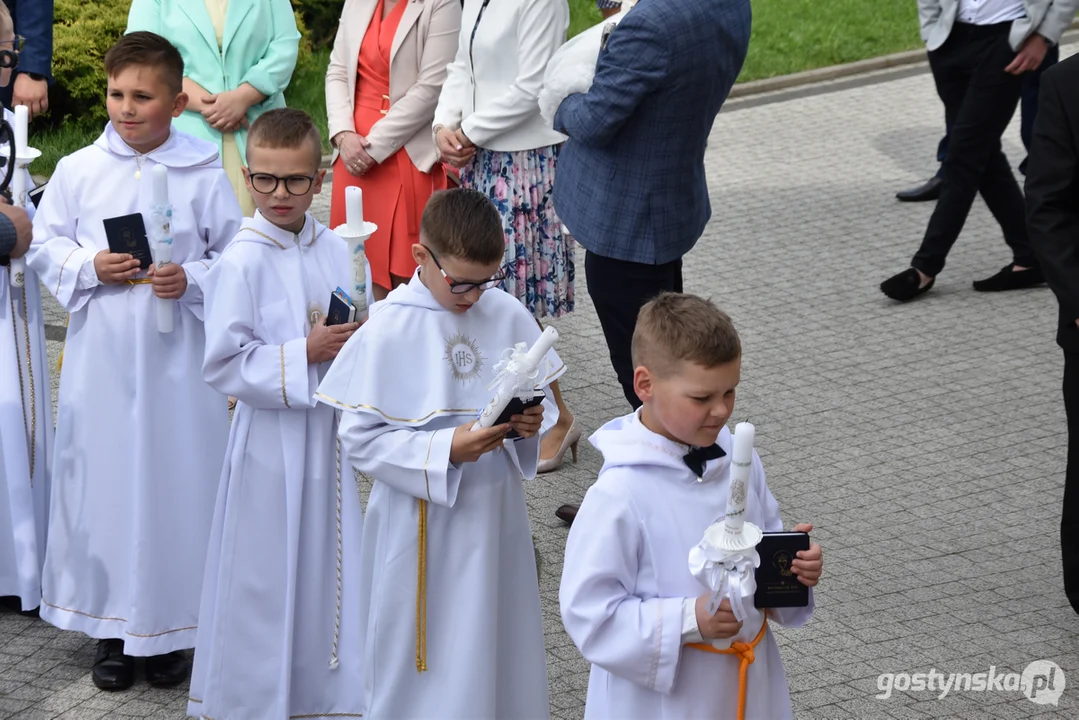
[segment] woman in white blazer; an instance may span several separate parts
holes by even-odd
[[[331,228],[345,223],[345,188],[356,185],[363,189],[365,217],[379,227],[365,245],[375,299],[383,299],[392,288],[410,278],[415,269],[410,247],[419,240],[419,220],[431,192],[446,188],[447,181],[430,130],[446,68],[456,53],[461,14],[460,0],[346,0],[327,71],[326,88],[329,133],[335,149],[331,205]]]
[[[464,0],[459,46],[441,92],[432,127],[442,158],[460,169],[460,184],[486,193],[501,213],[507,242],[504,263],[505,289],[525,304],[536,318],[561,316],[573,310],[574,259],[572,238],[565,233],[551,201],[557,157],[564,136],[554,131],[540,114],[538,99],[547,62],[564,41],[569,21],[567,0]],[[540,472],[558,468],[568,448],[575,455],[580,433],[554,382],[552,386],[559,409],[559,421],[545,436],[541,453]]]

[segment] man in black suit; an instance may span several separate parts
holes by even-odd
[[[1042,78],[1038,114],[1034,129],[1025,184],[1028,235],[1046,279],[1058,299],[1060,308],[1057,340],[1065,355],[1063,389],[1068,432],[1068,450],[1061,522],[1061,544],[1065,591],[1072,607],[1079,613],[1079,56],[1072,56],[1045,73]]]
[[[17,72],[12,83],[0,91],[0,101],[9,108],[19,104],[27,105],[31,119],[48,109],[48,86],[51,81],[51,64],[53,49],[54,0],[3,0],[11,14],[16,34],[24,39],[24,47],[20,55]]]

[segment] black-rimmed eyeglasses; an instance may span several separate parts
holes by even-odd
[[[306,194],[310,191],[316,176],[297,175],[286,177],[279,177],[266,173],[257,173],[251,172],[249,177],[252,188],[261,194],[268,195],[273,194],[279,186],[283,182],[288,193],[293,196],[301,196]]]
[[[430,254],[437,267],[449,286],[451,294],[461,295],[465,294],[474,289],[485,290],[495,287],[505,279],[505,274],[500,271],[499,273],[488,280],[480,282],[469,282],[457,281],[453,279],[445,272],[435,254],[427,245],[423,246]]]

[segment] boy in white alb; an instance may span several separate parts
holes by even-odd
[[[729,318],[709,302],[690,295],[666,293],[646,304],[640,313],[632,341],[635,389],[644,406],[636,413],[608,422],[590,440],[605,456],[598,480],[588,491],[568,537],[560,594],[561,611],[565,629],[592,666],[585,713],[588,719],[712,720],[737,717],[743,703],[746,718],[776,720],[791,717],[788,686],[778,648],[761,612],[747,599],[745,623],[737,622],[726,598],[713,616],[705,610],[710,594],[690,573],[688,559],[709,526],[724,515],[727,504],[732,437],[725,425],[731,414],[740,373],[741,344]],[[767,532],[783,530],[778,505],[767,487],[760,459],[754,453],[745,518]],[[822,554],[815,542],[792,563],[801,583],[815,587],[821,574]],[[787,626],[801,626],[813,612],[812,590],[808,607],[768,610],[769,620]],[[745,687],[739,687],[740,648],[750,661]],[[693,449],[702,448],[706,463],[696,464]],[[804,523],[793,530],[809,532],[813,526]],[[719,654],[710,642],[723,640]]]
[[[188,711],[189,716],[244,720],[284,720],[288,718],[359,717],[363,709],[363,657],[355,611],[359,601],[359,546],[364,521],[352,471],[339,464],[336,411],[312,398],[319,381],[358,323],[326,325],[329,301],[336,288],[350,285],[349,258],[346,242],[317,222],[307,211],[323,183],[320,134],[304,111],[278,108],[261,115],[250,127],[246,181],[258,211],[248,220],[206,277],[206,349],[204,372],[208,384],[238,400],[219,490],[208,554]]]
[[[36,273],[26,267],[22,286],[13,285],[11,259],[22,258],[28,247],[17,242],[10,250],[0,248],[0,254],[6,260],[0,268],[0,597],[12,597],[18,610],[31,611],[39,606],[41,595],[40,578],[45,555],[50,485],[50,469],[53,432],[50,376],[48,370],[39,280]],[[10,48],[15,42],[12,20],[6,5],[0,4],[0,48]],[[8,86],[13,67],[0,68],[0,87]],[[9,125],[14,125],[14,113],[5,109],[4,116]],[[27,189],[33,186],[27,171],[23,170]],[[7,223],[15,235],[14,223],[5,216],[0,221]],[[11,148],[3,147],[0,154],[10,158]],[[11,213],[26,217],[22,210],[12,208]],[[33,216],[32,203],[28,203],[26,212]]]
[[[134,682],[134,656],[147,656],[146,675],[151,685],[170,686],[185,680],[190,664],[181,649],[194,647],[201,584],[215,496],[228,433],[227,401],[203,381],[201,369],[204,347],[202,283],[211,263],[239,229],[241,214],[214,145],[171,130],[171,120],[185,109],[186,97],[181,90],[183,60],[169,41],[150,33],[132,33],[122,38],[106,55],[108,124],[99,140],[59,162],[34,221],[34,238],[27,261],[70,316],[59,390],[53,492],[43,584],[42,617],[59,628],[80,631],[99,640],[92,676],[100,689],[127,689]],[[114,240],[136,237],[151,220],[152,170],[159,163],[167,168],[173,244],[172,263],[141,273],[139,259],[110,251],[106,225],[123,227]],[[174,330],[169,334],[158,331],[157,303],[171,300]]]
[[[420,241],[412,247],[418,270],[411,280],[373,307],[370,319],[345,346],[317,391],[317,398],[345,410],[340,433],[343,449],[354,467],[375,479],[364,522],[359,615],[365,672],[366,717],[381,720],[535,719],[549,717],[540,599],[522,480],[536,476],[542,406],[534,407],[500,425],[475,432],[470,428],[492,396],[487,384],[495,377],[502,354],[521,342],[531,347],[540,335],[539,327],[522,305],[505,292],[483,292],[497,283],[505,242],[498,213],[484,194],[457,188],[432,194],[421,220]],[[534,381],[541,390],[565,370],[554,351],[549,351]],[[523,439],[506,439],[512,427]]]

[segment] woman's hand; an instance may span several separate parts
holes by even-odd
[[[344,166],[349,173],[354,176],[361,176],[378,164],[365,149],[371,145],[366,138],[354,132],[343,132],[338,135],[337,147]]]
[[[211,94],[200,85],[189,78],[184,77],[182,81],[182,90],[188,97],[188,102],[186,109],[205,115],[206,106],[205,99]]]
[[[207,96],[202,100],[206,106],[202,113],[211,126],[221,132],[232,132],[242,127],[247,127],[246,112],[259,101],[262,94],[245,84],[235,89]]]
[[[471,161],[475,153],[475,148],[462,131],[454,131],[440,126],[436,133],[436,142],[441,158],[454,167],[459,168]]]

